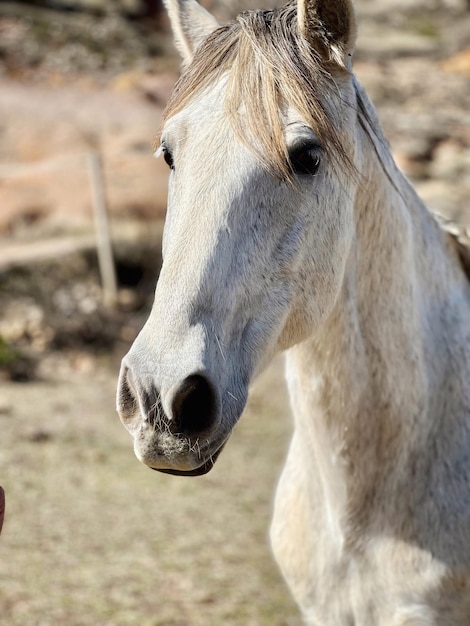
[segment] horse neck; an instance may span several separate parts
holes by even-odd
[[[373,150],[363,128],[359,130],[359,141],[368,152],[363,169],[365,183],[358,190],[355,207],[356,237],[349,259],[341,293],[329,318],[305,341],[291,349],[287,355],[287,373],[297,432],[301,432],[306,451],[327,485],[337,496],[337,501],[344,497],[360,511],[379,485],[396,471],[397,459],[402,459],[403,477],[405,481],[407,463],[420,446],[425,446],[429,436],[438,426],[443,404],[433,395],[451,373],[451,346],[463,338],[449,336],[458,325],[448,324],[443,313],[454,317],[459,309],[448,304],[460,300],[454,296],[464,291],[468,307],[468,284],[456,268],[458,262],[446,243],[445,236],[393,162],[378,125],[373,139],[377,147]],[[447,410],[457,409],[447,398]]]

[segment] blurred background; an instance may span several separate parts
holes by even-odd
[[[271,557],[267,535],[275,485],[281,468],[291,428],[282,380],[282,364],[277,361],[255,386],[242,421],[212,473],[198,479],[183,479],[153,473],[134,459],[131,441],[113,410],[118,364],[147,317],[159,269],[161,236],[166,200],[167,166],[151,155],[163,108],[180,69],[160,0],[40,0],[0,2],[0,481],[7,494],[7,513],[0,545],[0,623],[15,626],[141,625],[146,626],[299,626],[300,619]],[[470,4],[468,0],[358,0],[359,37],[355,68],[378,110],[396,159],[431,208],[470,226]],[[223,22],[242,9],[271,6],[240,0],[208,0],[204,2]]]

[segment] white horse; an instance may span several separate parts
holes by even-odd
[[[167,220],[164,233],[163,264],[150,317],[122,364],[118,402],[121,419],[133,437],[136,456],[151,468],[179,475],[199,475],[210,470],[244,409],[250,383],[278,351],[286,350],[286,373],[296,428],[276,496],[272,538],[275,556],[308,624],[326,626],[470,626],[470,258],[461,241],[430,214],[395,165],[370,102],[354,76],[351,62],[357,29],[351,0],[299,0],[279,10],[246,12],[224,28],[193,0],[167,0],[177,45],[183,56],[185,69],[165,113],[159,149],[171,169]]]

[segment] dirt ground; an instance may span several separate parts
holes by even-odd
[[[88,373],[72,371],[57,379],[9,386],[0,392],[1,480],[7,494],[7,514],[0,544],[0,623],[11,626],[117,626],[134,624],[142,626],[300,625],[299,619],[270,554],[267,537],[273,490],[285,450],[290,425],[277,363],[254,390],[242,422],[212,472],[205,477],[183,481],[146,469],[133,456],[130,438],[113,410],[117,368],[92,362]]]
[[[7,511],[0,543],[0,625],[23,626],[300,626],[300,618],[272,558],[268,538],[273,495],[291,431],[280,360],[255,384],[244,416],[212,472],[201,478],[181,479],[149,471],[134,458],[131,441],[113,410],[119,360],[145,319],[158,269],[161,223],[165,211],[166,167],[151,158],[151,144],[178,66],[167,36],[112,14],[109,18],[28,10],[25,16],[14,2],[0,4],[0,481],[7,495]],[[375,103],[398,162],[431,207],[470,226],[470,12],[464,0],[360,0],[356,71]],[[118,268],[119,298],[117,313],[110,317],[100,304],[101,293],[94,249],[94,228],[86,157],[91,151],[98,151],[102,158]]]

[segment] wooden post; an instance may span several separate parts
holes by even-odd
[[[117,283],[113,257],[107,208],[104,188],[101,157],[98,152],[94,151],[89,153],[88,158],[88,165],[92,194],[92,200],[96,234],[98,259],[103,291],[103,300],[106,307],[114,307],[117,300]]]

